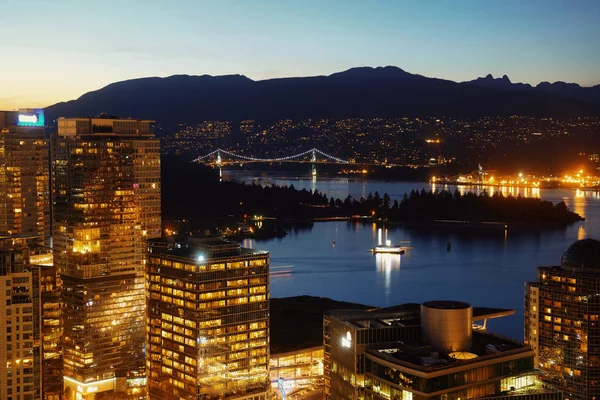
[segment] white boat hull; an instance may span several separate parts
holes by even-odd
[[[405,248],[400,246],[376,246],[369,250],[369,251],[375,254],[404,254],[405,252]]]

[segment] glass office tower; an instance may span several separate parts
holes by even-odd
[[[39,251],[35,254],[30,254],[30,261],[31,271],[39,282],[40,294],[40,303],[37,313],[41,316],[35,320],[40,324],[39,330],[40,338],[40,350],[42,357],[42,400],[61,400],[63,393],[63,369],[62,346],[63,329],[62,322],[62,286],[59,275],[53,264],[52,252],[48,251]]]
[[[0,111],[0,235],[25,235],[38,237],[41,242],[49,243],[50,233],[50,206],[48,148],[48,141],[45,137],[43,110],[33,109],[26,109],[18,111]],[[30,239],[30,244],[35,245]]]
[[[42,367],[40,280],[39,270],[30,266],[30,255],[39,253],[50,240],[50,221],[48,141],[45,137],[43,109],[22,109],[18,111],[0,111],[0,399],[43,399]]]
[[[147,272],[147,362],[149,398],[153,400],[266,399],[270,387],[269,374],[269,252],[242,248],[237,244],[225,242],[220,239],[189,240],[182,243],[157,239],[149,241]]]
[[[53,224],[54,262],[61,275],[63,286],[63,303],[64,339],[63,348],[65,389],[69,398],[92,399],[126,385],[121,381],[130,379],[137,380],[144,374],[144,358],[145,302],[144,295],[145,249],[147,239],[160,236],[160,165],[159,142],[150,132],[151,121],[100,117],[96,118],[59,118],[58,131],[53,140]]]

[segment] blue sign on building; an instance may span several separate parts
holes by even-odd
[[[27,109],[25,110],[19,110],[17,122],[17,126],[22,126],[43,127],[45,124],[44,113],[44,109]]]

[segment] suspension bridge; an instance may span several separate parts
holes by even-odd
[[[310,163],[312,166],[312,175],[316,177],[316,164],[351,164],[348,161],[326,153],[320,150],[315,148],[296,154],[284,157],[268,158],[262,158],[238,154],[220,148],[202,156],[197,157],[193,162],[201,163],[220,168],[227,165],[240,165],[250,163]]]
[[[212,166],[220,167],[228,165],[237,165],[251,163],[309,163],[313,164],[313,169],[315,164],[348,164],[351,162],[326,153],[318,149],[314,148],[303,152],[289,156],[272,158],[262,158],[234,153],[223,149],[217,149],[205,155],[197,157],[193,162],[201,163]]]

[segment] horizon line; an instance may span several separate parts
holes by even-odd
[[[352,67],[327,74],[305,75],[270,77],[259,79],[254,79],[247,75],[240,73],[229,73],[212,75],[207,73],[201,74],[176,73],[168,75],[154,75],[137,77],[119,80],[108,83],[98,88],[83,93],[77,97],[66,100],[61,100],[45,106],[31,106],[28,108],[47,108],[59,104],[77,100],[88,93],[99,91],[111,85],[129,81],[158,78],[159,79],[166,79],[179,76],[196,77],[210,77],[214,78],[223,77],[232,77],[237,76],[245,78],[255,82],[274,80],[309,78],[327,77],[357,69],[377,69],[392,68],[400,70],[408,74],[416,76],[421,76],[430,79],[437,79],[452,82],[458,84],[468,83],[481,78],[485,78],[490,75],[496,80],[502,79],[503,76],[507,76],[512,84],[521,84],[530,85],[534,90],[540,83],[548,83],[553,84],[557,83],[574,84],[584,88],[592,88],[600,85],[599,83],[588,86],[575,82],[570,82],[559,80],[553,82],[547,81],[541,81],[537,84],[526,82],[513,82],[508,74],[504,74],[501,76],[495,76],[490,73],[465,81],[457,81],[447,78],[436,76],[428,76],[417,73],[410,72],[400,67],[393,65],[386,65],[372,66],[367,65]],[[12,110],[3,110],[6,111],[16,111],[19,109],[29,107],[17,107]]]

